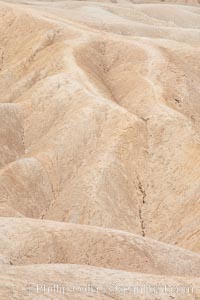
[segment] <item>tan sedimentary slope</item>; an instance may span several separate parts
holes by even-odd
[[[83,225],[78,225],[61,222],[36,220],[32,219],[0,218],[0,234],[1,238],[0,252],[3,258],[2,263],[5,264],[20,265],[27,264],[68,263],[83,264],[135,272],[180,276],[199,276],[200,255],[180,248],[172,246],[139,236],[122,231],[115,230]]]
[[[145,282],[146,278],[161,284],[169,281],[176,285],[180,281],[199,285],[198,279],[168,278],[161,276],[200,276],[200,219],[199,215],[200,203],[200,126],[200,7],[197,1],[169,1],[170,3],[154,1],[27,1],[8,1],[0,3],[0,159],[0,263],[5,264],[1,276],[4,283],[0,293],[2,299],[33,299],[22,293],[21,287],[29,279],[34,280],[39,272],[42,280],[61,280],[62,268],[68,272],[62,281],[69,280],[71,271],[81,281],[97,280],[98,284],[109,279],[111,271],[97,268],[112,268],[118,279],[125,277],[124,282],[131,280]],[[97,267],[91,267],[53,266],[38,265],[46,263],[88,265]],[[135,297],[128,295],[131,299],[157,299],[151,295]],[[175,295],[176,299],[195,299],[194,294],[186,297]],[[15,298],[11,294],[13,280],[17,287]],[[74,299],[84,299],[82,295],[73,295]],[[110,295],[101,295],[101,299],[109,299]],[[113,299],[130,299],[119,295]],[[124,273],[116,269],[138,273]],[[160,299],[171,299],[163,295]],[[7,277],[11,281],[7,286]],[[27,265],[15,267],[10,265]]]
[[[152,275],[148,275],[140,273],[131,273],[123,271],[86,266],[74,265],[53,265],[43,265],[12,267],[3,266],[0,272],[1,283],[0,281],[1,293],[7,300],[20,299],[33,300],[48,299],[52,300],[57,299],[100,299],[104,300],[111,299],[121,300],[138,299],[152,300],[159,299],[167,300],[172,299],[180,300],[185,299],[193,300],[198,299],[198,288],[200,284],[199,278],[191,279],[193,278],[169,277]],[[152,293],[141,293],[142,289],[147,291],[157,286],[159,281],[160,286],[177,287],[180,291],[184,286],[190,288],[190,286],[194,286],[194,293],[182,295],[181,293],[174,294],[173,292],[164,293],[161,297]],[[52,292],[48,292],[48,288]],[[43,283],[45,283],[45,290]]]
[[[0,76],[1,86],[1,169],[0,173],[1,209],[3,216],[22,216],[72,222],[121,229],[140,234],[183,246],[195,251],[199,251],[199,150],[199,84],[200,68],[199,64],[200,16],[198,7],[169,5],[132,5],[127,12],[127,5],[93,4],[66,1],[47,5],[36,3],[34,9],[2,4],[1,15],[1,58],[2,63]],[[171,22],[161,18],[167,8],[173,13]],[[139,37],[141,25],[146,36],[152,37]],[[190,29],[194,15],[196,19],[194,28]],[[181,12],[188,14],[188,18],[181,19]],[[124,29],[120,34],[116,30],[121,29],[124,21]],[[155,19],[155,11],[162,20]],[[103,19],[102,32],[99,27]],[[125,17],[129,10],[130,17]],[[139,27],[135,26],[136,20]]]

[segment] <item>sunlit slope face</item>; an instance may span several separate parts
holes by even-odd
[[[13,300],[13,280],[17,281],[16,299],[24,299],[20,289],[28,276],[34,280],[41,273],[40,280],[61,280],[64,273],[67,283],[70,275],[82,282],[92,279],[99,284],[109,279],[117,280],[123,277],[125,286],[133,280],[142,283],[148,279],[153,283],[190,284],[198,285],[199,269],[200,188],[199,184],[200,172],[200,90],[199,86],[200,70],[200,6],[196,1],[66,1],[8,1],[0,3],[0,234],[2,242],[0,246],[0,262],[3,266],[3,280],[9,282],[1,292]],[[113,299],[125,299],[124,295],[112,296]],[[110,293],[101,295],[101,299],[109,299]],[[195,293],[189,299],[195,299],[199,294]],[[141,294],[138,299],[146,299]]]
[[[198,223],[199,134],[199,93],[198,80],[200,74],[198,41],[199,33],[199,8],[192,6],[160,5],[131,5],[128,14],[127,5],[100,4],[73,2],[68,1],[64,3],[52,3],[52,7],[42,3],[33,5],[34,13],[30,12],[30,6],[24,5],[22,10],[16,10],[9,6],[2,6],[1,31],[1,108],[2,122],[1,173],[2,215],[24,216],[108,227],[125,230],[187,246],[191,249],[198,249],[198,242],[194,236]],[[120,33],[105,27],[106,22],[112,21],[112,28],[120,28],[122,18],[125,25],[124,30]],[[128,31],[136,23],[143,26],[141,38],[141,28]],[[185,23],[181,13],[189,15]],[[99,25],[105,14],[105,24]],[[178,229],[177,239],[173,236]],[[183,44],[183,37],[189,37]],[[165,15],[166,10],[173,15]],[[193,242],[190,246],[190,235]]]
[[[172,4],[135,4],[128,1],[103,1],[99,2],[83,1],[34,2],[26,1],[22,4],[0,4],[0,189],[0,234],[2,242],[0,248],[0,264],[4,264],[4,274],[9,278],[15,278],[17,283],[16,299],[23,299],[19,288],[29,272],[34,280],[42,269],[41,280],[46,280],[49,274],[56,280],[68,279],[57,268],[56,264],[64,264],[63,271],[85,282],[89,277],[101,283],[103,274],[114,280],[114,273],[119,272],[117,279],[126,275],[126,283],[134,279],[144,283],[144,276],[138,273],[147,273],[152,282],[164,282],[166,274],[171,284],[188,283],[198,284],[198,279],[185,279],[199,276],[199,224],[200,130],[200,91],[199,87],[200,69],[200,6]],[[12,279],[7,286],[6,294],[12,299]],[[10,264],[17,266],[10,271]],[[104,300],[111,295],[102,295]],[[195,251],[190,252],[176,246]],[[71,264],[81,265],[73,268]]]

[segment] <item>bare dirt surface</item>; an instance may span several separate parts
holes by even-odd
[[[0,2],[0,239],[0,300],[91,299],[155,299],[200,299],[200,91],[200,1],[133,1],[129,0],[75,1],[47,1],[12,0]],[[165,286],[165,291],[157,293],[151,291],[133,292],[130,286]],[[92,284],[96,287],[95,291],[67,291],[73,284],[85,286]],[[49,286],[56,283],[67,288],[64,294],[42,288],[42,284]],[[189,293],[184,293],[179,286],[190,288]],[[166,286],[176,288],[166,292]]]

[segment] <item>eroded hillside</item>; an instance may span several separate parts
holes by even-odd
[[[83,284],[93,281],[98,285],[113,281],[126,285],[133,281],[138,284],[194,284],[195,290],[188,295],[170,293],[161,295],[145,294],[136,295],[105,292],[99,295],[83,294],[65,295],[65,299],[173,299],[196,299],[200,292],[200,198],[200,129],[200,7],[198,1],[50,1],[5,1],[0,3],[0,208],[0,256],[2,284],[0,294],[2,299],[53,299],[54,295],[28,293],[25,287],[38,282],[50,281],[69,284],[71,278]]]

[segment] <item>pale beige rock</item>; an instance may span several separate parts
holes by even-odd
[[[0,293],[0,299],[34,299],[21,290],[27,283],[31,284],[35,279],[70,282],[70,276],[81,282],[93,280],[99,284],[115,279],[127,284],[132,281],[144,283],[148,280],[152,283],[193,284],[199,288],[200,252],[200,129],[200,6],[198,0],[150,1],[107,0],[99,1],[52,1],[10,0],[0,2],[0,235],[1,239],[0,256],[2,287]],[[101,299],[175,299],[198,299],[198,288],[194,293],[186,296],[182,295],[114,295],[101,294]],[[98,295],[67,295],[68,299],[96,299]],[[53,299],[53,295],[36,295],[35,299]]]
[[[104,299],[102,300],[113,299],[121,300],[128,299],[144,299],[146,300],[161,299],[165,300],[172,299],[182,300],[187,299],[198,299],[199,293],[199,286],[200,282],[199,278],[175,277],[170,277],[142,274],[94,267],[74,265],[55,265],[50,265],[25,266],[21,267],[11,267],[3,266],[0,272],[1,279],[1,294],[6,295],[6,299],[10,300],[17,299],[37,299],[47,299],[54,300],[56,296],[59,299]],[[161,297],[153,293],[142,293],[142,291],[152,290],[159,286],[163,289],[167,286]],[[185,287],[185,294],[178,292]],[[188,293],[192,288],[193,286],[193,293]],[[178,287],[174,293],[173,287]],[[96,288],[91,289],[91,285]],[[60,294],[60,286],[62,291]],[[172,287],[172,292],[169,291]],[[48,294],[48,287],[50,292]]]
[[[134,272],[148,273],[179,276],[200,276],[199,263],[200,265],[200,255],[186,250],[136,235],[121,231],[90,226],[73,224],[61,222],[37,220],[32,219],[0,218],[0,234],[1,238],[0,252],[2,255],[7,256],[7,260],[13,265],[19,265],[59,263],[81,264],[118,269]]]

